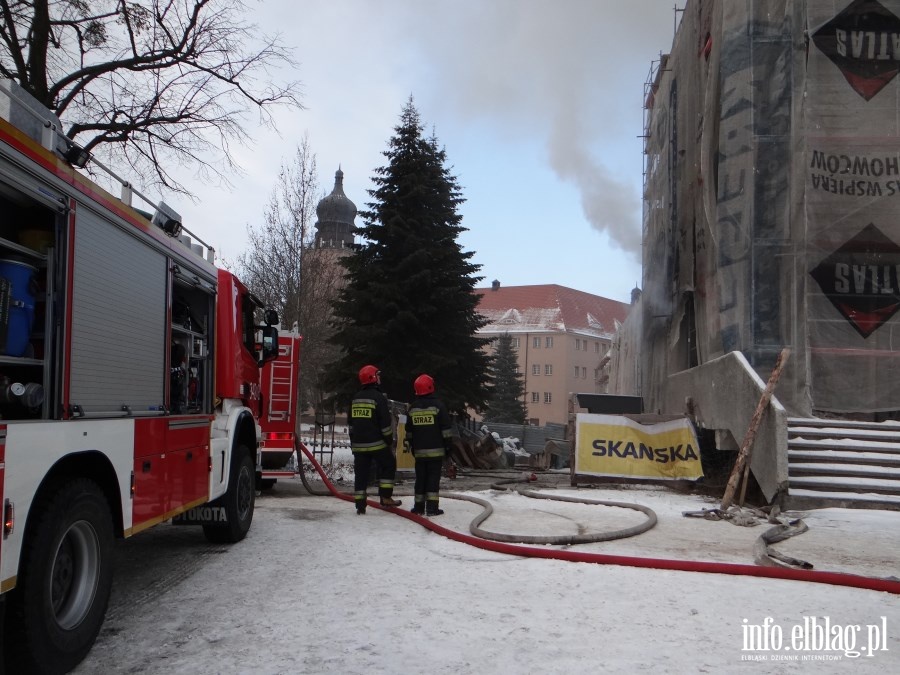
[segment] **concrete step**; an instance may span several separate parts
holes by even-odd
[[[897,481],[900,486],[900,465],[892,467],[877,465],[819,462],[805,462],[803,463],[789,463],[789,479],[793,483],[794,479],[800,477],[825,476],[838,476],[892,480]]]
[[[885,452],[872,452],[861,450],[841,450],[821,449],[817,447],[806,449],[789,449],[788,454],[789,466],[804,464],[808,462],[842,464],[857,464],[874,465],[888,467],[900,467],[900,452],[893,454]]]
[[[851,508],[878,509],[900,511],[900,496],[871,493],[847,493],[838,491],[810,490],[799,488],[792,488],[789,492],[785,505],[786,509],[798,510],[803,509],[836,508]]]
[[[819,429],[832,428],[837,428],[860,431],[865,430],[882,431],[895,434],[900,438],[900,422],[895,421],[877,422],[871,422],[844,420],[837,420],[818,418],[806,418],[792,417],[787,420],[788,427],[806,427]]]
[[[900,430],[893,427],[886,429],[862,429],[843,427],[827,427],[799,426],[788,424],[788,434],[792,436],[801,436],[805,438],[815,438],[819,437],[838,438],[884,439],[900,442]]]
[[[792,427],[788,426],[788,440],[803,439],[845,440],[849,442],[863,442],[880,443],[900,446],[900,434],[894,431],[874,430],[867,429],[863,430],[854,430],[841,428],[819,429],[808,427]]]
[[[896,495],[900,496],[900,481],[880,478],[840,476],[801,476],[789,479],[790,488],[826,491],[836,491],[846,493],[872,493]]]
[[[892,444],[874,441],[823,438],[819,439],[793,438],[788,441],[789,450],[796,449],[819,450],[834,450],[850,452],[864,452],[883,453],[887,455],[900,455],[900,444]]]

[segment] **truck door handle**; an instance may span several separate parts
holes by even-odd
[[[151,461],[149,460],[144,460],[142,464],[142,472],[146,473],[150,472],[151,468]]]

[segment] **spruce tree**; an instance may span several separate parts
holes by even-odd
[[[457,209],[465,201],[455,178],[446,165],[446,155],[434,136],[425,139],[419,115],[410,97],[384,153],[388,164],[376,169],[367,210],[359,212],[364,225],[356,230],[364,242],[344,261],[347,285],[335,305],[334,340],[343,355],[328,367],[328,377],[342,409],[358,385],[356,375],[360,367],[370,362],[382,370],[382,389],[392,400],[409,401],[414,397],[413,380],[424,372],[435,378],[437,393],[452,411],[464,413],[467,408],[484,409],[489,377],[489,358],[483,348],[488,341],[475,335],[485,321],[476,311],[479,299],[473,288],[482,277],[475,276],[480,267],[471,262],[472,252],[464,252],[456,239],[465,229]]]
[[[509,333],[504,333],[498,339],[496,349],[492,359],[491,372],[493,383],[484,418],[485,423],[497,423],[524,424],[526,417],[526,408],[523,400],[524,392],[524,383],[522,375],[517,372],[517,355]]]

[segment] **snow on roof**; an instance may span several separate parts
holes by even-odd
[[[615,332],[617,324],[624,322],[630,310],[631,305],[555,284],[516,286],[474,289],[481,296],[477,312],[487,319],[489,323],[479,332],[486,333],[508,332],[512,333],[544,331],[553,332],[565,331],[607,336]]]

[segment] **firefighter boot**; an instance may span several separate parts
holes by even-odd
[[[410,512],[417,515],[425,515],[425,500],[417,497],[413,506]]]
[[[427,500],[426,504],[426,508],[425,515],[430,516],[438,516],[443,514],[445,510],[438,508],[438,500]]]
[[[400,500],[395,500],[390,496],[384,497],[384,495],[381,499],[381,506],[391,508],[400,506],[403,502]]]
[[[365,515],[367,502],[365,496],[360,499],[356,499],[355,502],[356,511],[357,515]]]

